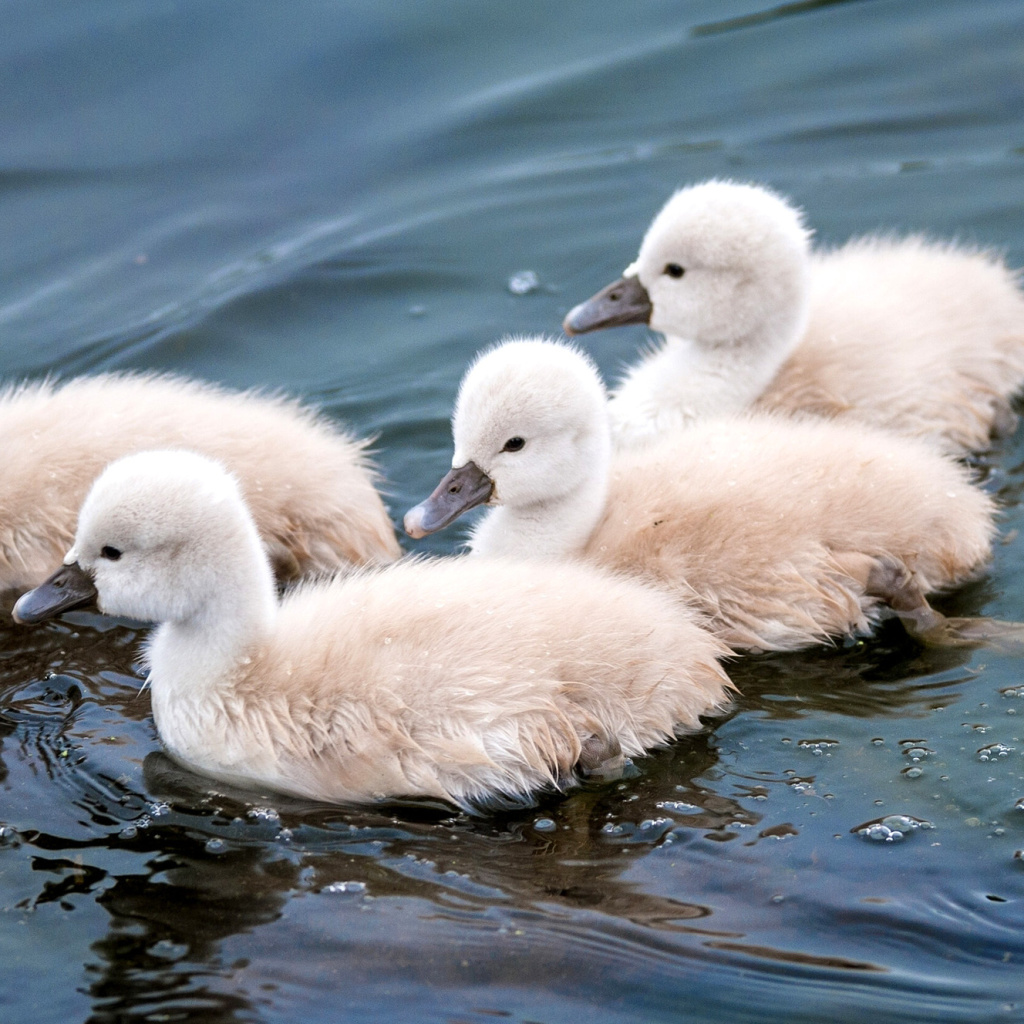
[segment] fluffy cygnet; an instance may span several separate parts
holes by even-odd
[[[116,461],[97,479],[82,508],[75,540],[61,570],[15,605],[16,620],[33,623],[96,596],[101,611],[160,623],[146,650],[155,723],[169,755],[201,773],[230,783],[330,801],[362,802],[391,797],[437,797],[464,807],[522,800],[541,788],[568,784],[577,765],[589,770],[671,740],[676,732],[699,727],[699,716],[723,706],[730,685],[717,660],[726,650],[658,591],[584,565],[564,565],[540,577],[527,563],[457,559],[403,563],[299,588],[277,603],[270,569],[236,483],[219,465],[189,452],[147,452]]]
[[[356,440],[296,403],[251,392],[237,393],[180,378],[136,375],[108,375],[10,388],[0,395],[0,449],[5,459],[0,485],[0,591],[21,590],[39,584],[70,546],[78,510],[93,480],[110,460],[147,448],[192,448],[222,461],[236,474],[279,577],[286,578],[371,562],[389,561],[401,554],[388,515],[375,486],[376,475],[365,453],[367,442]]]
[[[562,325],[569,335],[640,321],[665,335],[663,344],[635,364],[612,394],[611,411],[617,439],[629,444],[706,415],[735,413],[750,407],[849,419],[936,441],[955,455],[986,447],[992,434],[1008,430],[1015,421],[1008,402],[1024,381],[1024,301],[1017,278],[994,253],[920,238],[863,237],[833,251],[813,252],[801,213],[781,197],[759,186],[712,180],[676,192],[652,222],[635,261],[622,278],[570,312]]]
[[[886,603],[920,633],[938,629],[944,620],[928,606],[924,594],[958,584],[976,573],[990,555],[993,509],[989,498],[970,484],[966,471],[926,443],[855,424],[749,415],[702,422],[650,445],[612,452],[604,388],[594,364],[571,346],[531,339],[509,341],[479,356],[463,378],[453,417],[454,467],[429,498],[406,514],[405,529],[414,537],[438,530],[476,503],[495,506],[474,528],[470,544],[473,553],[531,558],[575,556],[623,571],[641,572],[701,611],[713,632],[731,646],[744,649],[793,650],[837,635],[868,633]]]

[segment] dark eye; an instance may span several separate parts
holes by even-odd
[[[516,452],[521,450],[525,444],[525,440],[521,437],[515,436],[506,441],[502,450],[508,452]]]
[[[121,556],[122,552],[118,549],[112,546],[106,545],[101,548],[100,554],[102,558],[112,561],[117,561]]]
[[[684,277],[685,270],[682,266],[676,263],[669,263],[665,265],[663,272],[674,279],[678,279]]]

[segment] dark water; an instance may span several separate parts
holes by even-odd
[[[767,181],[803,204],[824,242],[882,226],[990,243],[1024,265],[1024,6],[1017,0],[812,0],[769,7],[747,0],[548,3],[111,0],[9,0],[0,5],[0,371],[7,377],[131,367],[174,369],[236,385],[284,385],[365,433],[376,433],[396,514],[429,490],[448,462],[447,412],[467,358],[505,332],[555,331],[567,308],[622,271],[650,217],[676,185],[714,175]],[[923,652],[894,629],[854,648],[744,661],[732,670],[744,693],[733,713],[700,736],[639,762],[636,775],[501,818],[472,820],[433,808],[347,810],[241,794],[216,796],[162,759],[134,663],[135,632],[82,614],[41,630],[0,630],[0,1019],[6,1022],[115,1021],[941,1021],[1024,1020],[1024,686],[1024,659],[994,652]],[[1005,541],[986,580],[951,603],[956,612],[1024,620],[1022,509],[1024,431],[990,457],[987,483],[1003,497]],[[595,336],[597,358],[611,376],[645,338],[634,328]],[[898,843],[870,841],[851,830],[894,813],[928,822]],[[528,269],[538,288],[515,296],[508,281]],[[454,532],[423,547],[453,551]]]

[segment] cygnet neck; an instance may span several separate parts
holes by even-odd
[[[192,694],[200,695],[218,687],[230,686],[249,655],[272,630],[277,611],[277,602],[272,573],[254,529],[234,551],[220,550],[216,575],[218,590],[207,595],[187,617],[162,623],[153,634],[148,650],[154,706],[162,696],[173,700]]]
[[[798,340],[798,334],[789,331],[785,336],[768,339],[740,339],[729,345],[705,346],[688,339],[667,335],[660,349],[631,368],[623,381],[610,395],[609,410],[617,442],[641,439],[645,436],[673,430],[699,419],[737,414],[752,405],[769,386]]]
[[[599,522],[606,504],[609,484],[610,454],[606,451],[598,456],[579,485],[558,496],[516,506],[502,505],[492,510],[477,526],[471,538],[470,547],[474,554],[544,559],[568,556],[582,550]]]

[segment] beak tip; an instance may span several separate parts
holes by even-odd
[[[406,512],[403,521],[403,527],[407,535],[414,539],[420,539],[427,535],[428,531],[423,528],[422,519],[422,505],[418,505]]]
[[[95,601],[97,593],[91,578],[77,563],[64,564],[50,577],[38,586],[21,595],[12,610],[12,617],[16,624],[33,625],[55,617],[61,613]]]
[[[12,610],[12,617],[14,622],[19,625],[33,625],[43,620],[32,612],[29,607],[30,602],[25,599],[30,598],[34,592],[30,591],[20,597]]]
[[[566,336],[572,337],[580,333],[577,329],[576,320],[576,315],[581,307],[578,306],[571,309],[562,322],[562,329]]]

